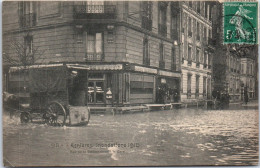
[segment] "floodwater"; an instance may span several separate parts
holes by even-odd
[[[187,165],[258,165],[258,110],[254,109],[249,109],[245,110],[241,108],[238,110],[213,110],[191,109],[182,109],[166,111],[140,113],[119,115],[91,115],[89,126],[83,127],[53,127],[38,123],[21,124],[18,118],[11,119],[7,116],[3,115],[4,127],[3,133],[4,147],[4,165],[19,166],[99,166],[103,165],[110,166],[129,166],[133,165],[137,166],[176,165],[182,166]]]

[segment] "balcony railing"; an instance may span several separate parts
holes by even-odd
[[[36,25],[36,13],[31,13],[27,14],[21,15],[19,21],[20,27],[32,27]]]
[[[152,20],[147,17],[142,16],[142,28],[143,28],[150,31],[152,30]]]
[[[74,5],[74,18],[79,19],[115,19],[116,15],[116,6],[114,5]]]
[[[163,24],[159,24],[158,27],[158,33],[163,36],[166,37],[167,35],[167,26]]]
[[[159,68],[160,68],[164,69],[165,67],[165,61],[159,61]]]
[[[85,56],[85,60],[88,61],[99,61],[103,60],[103,54],[101,53],[86,53]]]

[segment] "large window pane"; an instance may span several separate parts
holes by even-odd
[[[96,33],[96,52],[98,53],[102,53],[102,33]]]

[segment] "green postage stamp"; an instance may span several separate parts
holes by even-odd
[[[236,43],[239,44],[256,44],[257,42],[257,26],[258,16],[257,18],[258,12],[258,2],[224,2],[223,26],[224,26],[223,32],[224,34],[224,44]]]

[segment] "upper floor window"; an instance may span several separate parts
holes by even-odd
[[[166,36],[167,34],[167,27],[166,23],[167,19],[167,4],[164,3],[166,2],[160,2],[159,5],[159,13],[158,22],[159,34],[163,36]]]
[[[24,48],[27,56],[28,54],[30,54],[28,55],[33,54],[33,36],[29,35],[28,35],[24,37]]]
[[[205,2],[204,9],[204,14],[205,18],[208,18],[208,6],[207,2]]]
[[[189,1],[188,3],[189,7],[193,8],[192,7],[192,1]]]
[[[172,13],[171,18],[171,38],[175,40],[179,39],[178,38],[178,30],[177,32],[178,28],[177,30],[178,26],[178,22],[177,15],[173,15]]]
[[[197,40],[200,41],[200,24],[201,23],[197,22]]]
[[[192,59],[191,53],[192,54],[191,52],[192,48],[191,46],[188,46],[188,61],[191,61]]]
[[[100,32],[94,33],[93,32],[89,33],[86,32],[86,59],[89,60],[102,60],[103,58],[103,33]]]
[[[200,60],[200,51],[197,47],[196,52],[196,62],[199,63],[200,62],[199,58]]]
[[[207,42],[205,40],[207,40],[207,30],[205,26],[204,28],[204,41]]]
[[[143,64],[146,65],[150,65],[149,50],[148,40],[146,37],[143,42]]]
[[[151,31],[152,29],[152,2],[148,1],[144,1],[143,3],[142,1],[142,12],[141,10],[142,16],[142,28],[144,28]]]
[[[165,68],[164,54],[164,47],[162,43],[160,43],[159,46],[160,57],[159,62],[159,67],[161,68]]]
[[[174,47],[172,47],[172,57],[171,61],[172,59],[171,67],[172,71],[176,71],[177,69],[176,56]]]
[[[19,23],[21,27],[28,27],[35,26],[36,24],[36,2],[28,1],[22,1],[18,3],[18,9],[19,19]]]
[[[192,36],[192,21],[191,17],[188,17],[188,35],[191,36]]]
[[[197,13],[200,13],[201,12],[200,7],[201,9],[201,4],[200,3],[202,2],[197,2]]]

